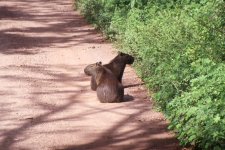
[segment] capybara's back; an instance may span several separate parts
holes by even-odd
[[[97,86],[97,96],[100,101],[100,102],[105,103],[110,103],[123,101],[124,91],[124,89],[122,85],[111,71],[105,67],[100,64],[96,64],[96,67],[94,71],[93,76],[95,78]]]

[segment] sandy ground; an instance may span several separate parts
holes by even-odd
[[[94,91],[90,91],[90,77],[84,76],[83,69],[86,65],[100,60],[104,63],[108,62],[116,55],[115,50],[110,43],[105,42],[101,34],[94,30],[92,26],[88,25],[82,16],[77,12],[72,10],[72,0],[1,0],[0,3],[0,150],[64,150],[68,149],[75,150],[179,150],[178,142],[172,133],[167,130],[167,124],[161,113],[155,112],[152,108],[152,102],[147,96],[146,89],[140,85],[141,81],[136,75],[133,69],[128,66],[125,71],[123,82],[124,85],[130,85],[131,87],[125,89],[126,98],[127,102],[110,104],[103,104],[99,102]]]

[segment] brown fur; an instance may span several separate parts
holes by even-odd
[[[91,76],[91,74],[93,67],[95,68],[96,67],[96,63],[92,64],[91,64],[85,67],[84,69],[84,73],[89,76]],[[102,62],[97,62],[100,64],[102,64]]]
[[[134,57],[128,54],[127,54],[120,52],[119,51],[118,55],[107,64],[103,65],[105,67],[111,71],[113,73],[120,83],[122,82],[122,78],[126,64],[132,64],[134,61]],[[92,76],[91,81],[91,88],[92,90],[96,90],[97,87],[95,79]],[[92,65],[96,65],[95,64],[91,64],[86,67],[85,67],[84,71],[86,75],[90,75],[90,71],[92,67]]]
[[[95,80],[96,81],[97,89],[97,96],[101,103],[108,103],[119,102],[123,100],[124,93],[124,89],[122,85],[117,79],[114,75],[110,70],[103,66],[99,63],[96,63],[94,68],[94,65],[90,71],[90,73]]]

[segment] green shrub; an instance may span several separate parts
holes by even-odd
[[[146,84],[154,93],[154,98],[158,105],[161,109],[171,121],[171,129],[175,130],[182,144],[192,144],[203,149],[220,149],[224,148],[225,127],[224,122],[224,112],[221,110],[224,109],[224,81],[225,41],[224,27],[225,23],[225,11],[224,7],[225,3],[223,0],[173,0],[169,1],[163,0],[87,0],[78,0],[78,6],[83,14],[100,29],[111,39],[115,40],[116,43],[122,50],[135,56],[135,68]],[[201,119],[202,114],[206,114],[205,118]]]
[[[185,92],[180,96],[175,98],[173,101],[168,104],[167,109],[169,112],[169,119],[173,121],[171,121],[170,128],[175,130],[178,134],[178,139],[184,144],[192,143],[192,144],[205,149],[221,149],[225,147],[225,90],[225,65],[221,64],[217,65],[208,59],[203,59],[192,63],[193,68],[195,73],[197,77],[191,80],[191,85],[189,91]]]

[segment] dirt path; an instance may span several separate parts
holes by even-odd
[[[125,89],[126,98],[131,101],[121,103],[111,104],[103,104],[98,101],[96,97],[96,93],[90,90],[89,83],[90,77],[84,76],[83,69],[85,65],[101,60],[106,63],[116,55],[111,44],[105,43],[101,35],[94,30],[78,13],[73,11],[71,0],[1,0],[0,3],[0,150],[49,150],[56,149],[87,150],[174,150],[179,149],[178,143],[171,133],[166,129],[167,125],[161,114],[153,111],[151,103],[146,95],[146,90],[140,85],[135,86]],[[125,85],[133,85],[142,83],[135,74],[133,68],[127,67],[125,73],[123,83]]]

